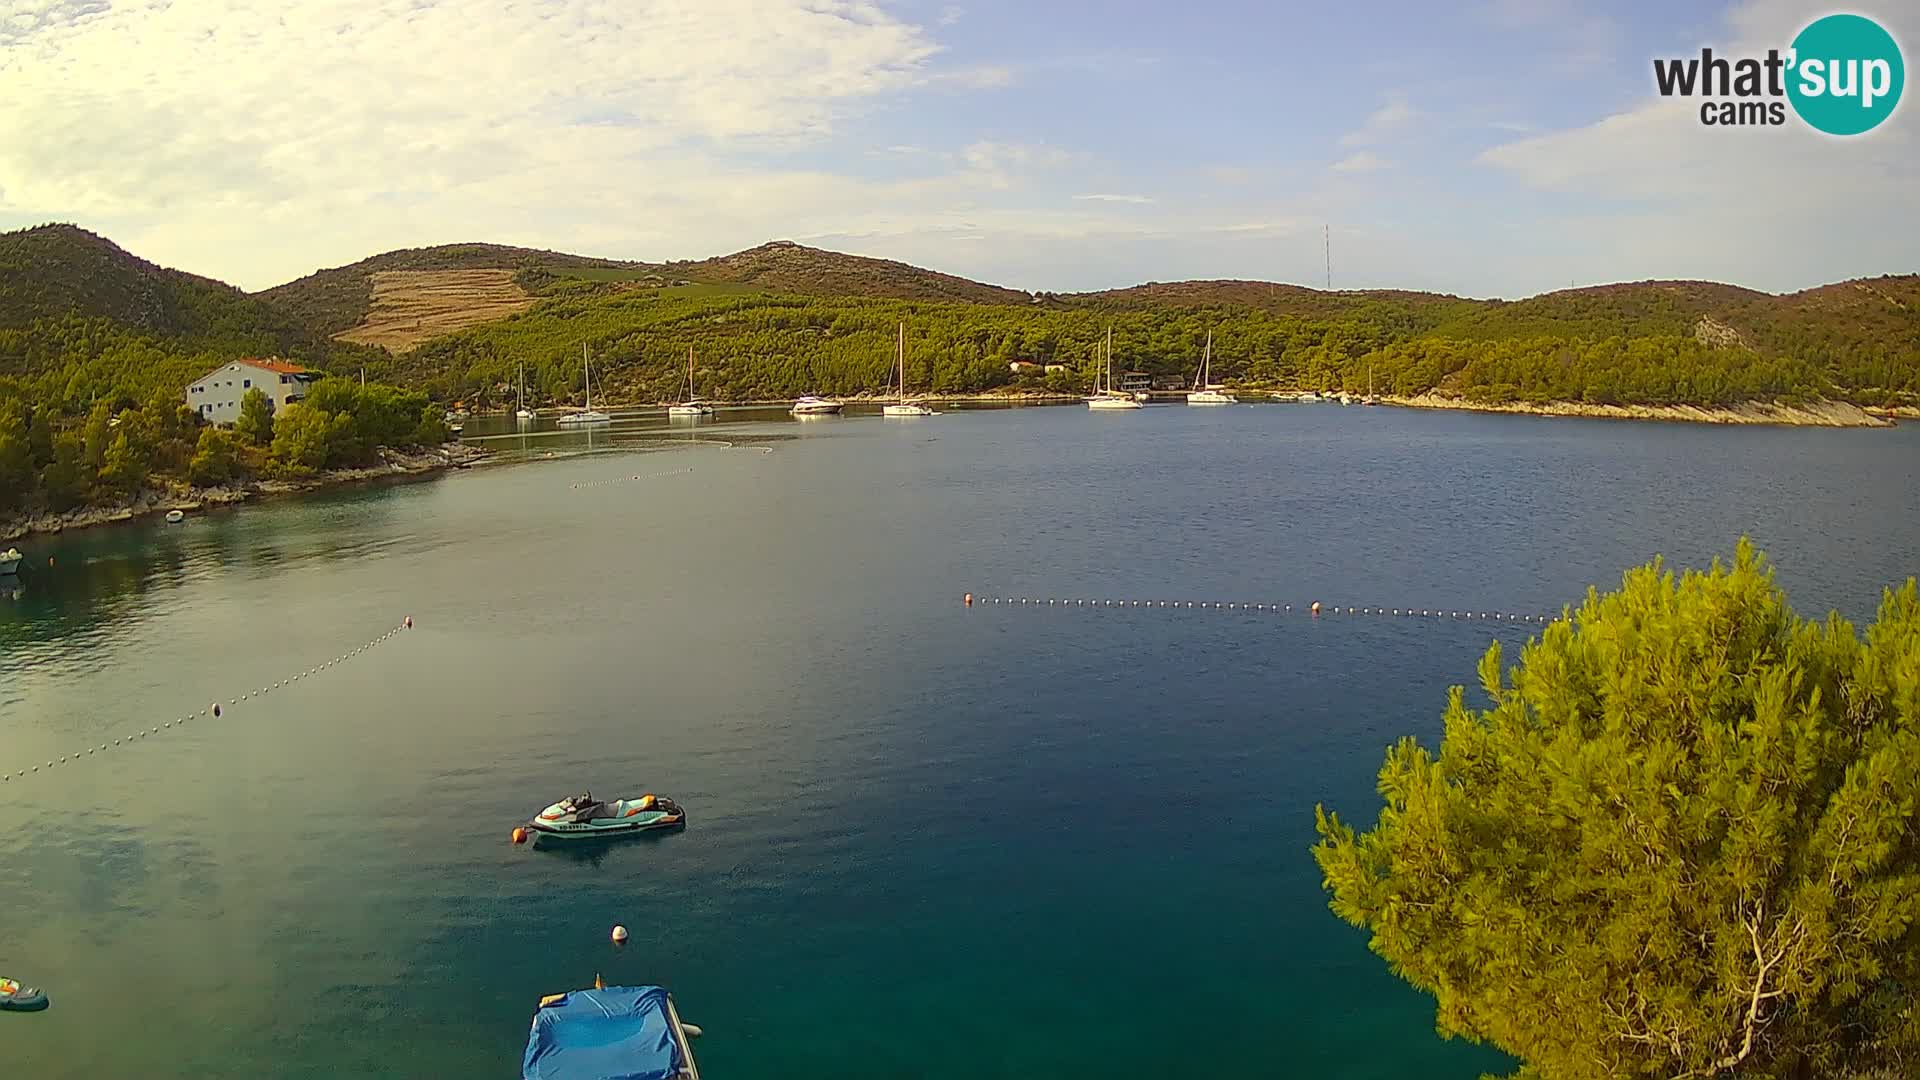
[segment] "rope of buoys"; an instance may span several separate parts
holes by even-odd
[[[137,739],[144,739],[184,725],[197,716],[222,717],[227,709],[217,699],[203,710],[163,722],[157,725],[137,729],[132,733],[27,768],[0,772],[0,783],[6,783],[115,748],[130,745]],[[411,629],[414,621],[410,615],[405,617],[401,625],[322,664],[292,676],[228,698],[225,706],[236,706],[255,697],[264,695],[359,655],[391,638],[402,629]]]
[[[635,481],[656,479],[693,472],[692,466],[680,469],[672,470],[650,474],[639,474],[615,477],[600,480],[576,482],[569,485],[571,490],[582,490]]]
[[[1148,600],[1103,598],[1046,598],[981,596],[968,591],[961,599],[965,607],[983,606],[1114,607],[1193,609],[1241,613],[1292,614],[1296,610],[1293,604],[1235,601]],[[1300,612],[1315,617],[1326,615],[1350,615],[1413,617],[1492,621],[1527,624],[1552,623],[1558,616],[1526,613],[1427,608],[1422,609],[1355,605],[1324,605],[1318,600],[1301,607]]]

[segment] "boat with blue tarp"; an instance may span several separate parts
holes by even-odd
[[[700,1029],[682,1022],[670,993],[658,986],[597,987],[552,995],[542,1000],[534,1016],[523,1061],[522,1080],[699,1080],[689,1041]]]

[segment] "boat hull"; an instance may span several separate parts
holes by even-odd
[[[1130,398],[1097,398],[1088,400],[1087,404],[1090,410],[1104,411],[1111,410],[1135,410],[1143,408],[1142,404]]]
[[[20,560],[0,560],[0,576],[13,575],[17,572]]]
[[[633,823],[621,822],[600,826],[588,824],[564,824],[542,823],[537,819],[526,826],[536,841],[573,842],[617,838],[647,833],[683,829],[686,823],[685,814],[667,815],[651,821]]]
[[[934,415],[931,409],[915,405],[888,405],[883,408],[883,416],[890,417],[917,417]]]
[[[818,402],[799,402],[793,405],[790,411],[793,415],[799,416],[820,415],[837,415],[842,411],[843,403],[820,401]]]

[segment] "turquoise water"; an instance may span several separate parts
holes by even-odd
[[[112,740],[325,663],[412,615],[416,628],[289,686],[155,736],[0,786],[0,971],[46,986],[52,1011],[0,1018],[0,1057],[23,1076],[64,1077],[513,1077],[537,997],[593,980],[664,983],[707,1034],[697,1049],[707,1077],[907,1078],[1127,1076],[1475,1077],[1503,1058],[1432,1034],[1432,1002],[1397,981],[1327,909],[1308,850],[1317,800],[1369,819],[1382,748],[1404,732],[1434,739],[1447,685],[1468,682],[1493,625],[1136,610],[963,608],[961,593],[1551,610],[1656,553],[1696,564],[1750,532],[1775,558],[1798,605],[1868,615],[1881,585],[1920,571],[1920,426],[1885,432],[1719,429],[1311,406],[1090,413],[1075,408],[961,412],[915,422],[856,417],[802,424],[744,411],[691,432],[625,422],[609,433],[492,442],[524,463],[110,531],[31,539],[27,572],[0,588],[0,767],[10,771]],[[508,830],[556,796],[583,789],[673,794],[689,809],[687,831],[572,855],[511,846]]]

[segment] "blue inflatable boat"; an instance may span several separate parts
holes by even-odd
[[[35,988],[23,985],[11,979],[0,977],[0,1011],[17,1011],[26,1012],[43,1010],[48,1007],[49,1002],[45,993]]]
[[[658,986],[594,988],[545,997],[535,1013],[523,1061],[522,1080],[699,1080],[688,1040],[700,1030],[681,1021],[669,992]]]

